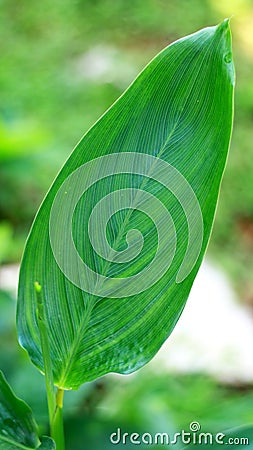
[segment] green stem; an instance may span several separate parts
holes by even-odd
[[[56,444],[56,450],[65,450],[64,440],[63,417],[62,411],[64,390],[59,388],[58,389],[55,395],[55,391],[52,366],[50,352],[50,348],[46,323],[44,309],[42,294],[42,287],[37,281],[34,284],[37,302],[37,313],[38,325],[40,336],[41,346],[44,365],[45,378],[47,397],[49,417],[50,427],[50,433]]]
[[[64,450],[65,448],[64,436],[63,415],[63,402],[64,390],[60,388],[58,388],[56,395],[56,407],[53,422],[53,424],[51,436],[54,440],[56,442],[56,446],[57,450]]]

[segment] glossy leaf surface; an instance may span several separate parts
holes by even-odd
[[[39,440],[37,426],[33,417],[31,410],[26,403],[16,397],[8,384],[1,371],[0,372],[0,450],[14,450],[19,449],[30,450],[38,448],[42,450],[51,450],[55,449],[55,445],[51,439],[47,437],[42,438],[42,441]]]
[[[43,372],[43,365],[37,320],[34,282],[41,283],[55,384],[65,388],[78,388],[83,382],[94,379],[109,372],[129,373],[141,367],[151,359],[171,332],[179,318],[204,255],[211,232],[222,176],[226,162],[232,126],[234,74],[229,24],[226,19],[220,26],[207,28],[173,43],[156,56],[121,97],[83,137],[56,178],[37,215],[27,242],[20,273],[17,321],[20,343],[28,352],[35,365]]]

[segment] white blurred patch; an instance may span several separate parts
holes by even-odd
[[[89,50],[76,61],[75,67],[75,71],[78,77],[89,80],[96,83],[111,83],[120,88],[125,88],[133,79],[137,73],[137,68],[133,67],[133,66],[122,51],[112,46],[106,45],[98,45]]]
[[[9,291],[15,295],[17,294],[18,285],[19,269],[19,265],[15,264],[12,265],[0,266],[0,289],[3,290]]]
[[[224,274],[205,261],[198,273],[184,311],[174,331],[150,364],[153,369],[157,371],[165,370],[179,372],[205,372],[225,381],[234,382],[248,382],[253,381],[253,360],[252,356],[253,340],[253,322],[252,311],[238,302]]]

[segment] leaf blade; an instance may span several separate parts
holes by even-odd
[[[129,373],[149,361],[173,329],[183,309],[209,239],[222,176],[226,162],[232,124],[233,94],[233,62],[226,63],[231,52],[229,24],[225,22],[219,26],[206,29],[180,40],[163,50],[143,71],[125,93],[89,131],[80,142],[61,171],[49,192],[36,218],[27,243],[20,274],[18,311],[17,320],[20,342],[28,351],[33,362],[43,371],[43,365],[37,326],[33,285],[34,281],[39,281],[43,290],[54,371],[55,383],[64,388],[77,388],[82,382],[93,379],[110,371]],[[124,270],[121,263],[114,266],[92,252],[92,247],[88,245],[88,231],[83,232],[81,223],[87,223],[93,208],[103,197],[116,190],[123,190],[130,185],[139,189],[144,185],[145,189],[168,206],[176,224],[177,240],[177,250],[172,266],[163,277],[146,292],[140,293],[134,298],[116,299],[105,298],[98,303],[98,297],[84,292],[66,278],[59,268],[52,253],[49,237],[50,212],[60,187],[71,174],[84,164],[106,155],[132,153],[134,158],[138,152],[165,161],[177,169],[188,182],[197,196],[202,212],[204,223],[204,233],[202,249],[196,265],[189,276],[180,285],[176,283],[176,275],[187,247],[184,239],[187,228],[180,206],[171,193],[164,192],[154,180],[145,181],[143,175],[126,173],[109,178],[96,188],[94,187],[80,199],[73,216],[73,238],[80,254],[96,272],[104,273],[111,277],[130,276],[146,267],[155,254],[156,237],[151,223],[135,210],[130,214],[121,210],[113,217],[107,228],[109,243],[122,253],[127,232],[141,224],[148,243],[143,248],[143,258],[136,258],[127,263]],[[58,222],[62,227],[61,242],[66,238],[64,231],[67,222]],[[70,189],[67,193],[70,203],[75,198]],[[68,261],[67,250],[64,261]]]
[[[40,445],[40,440],[38,436],[38,429],[31,410],[25,402],[16,397],[6,380],[2,372],[0,370],[0,448],[7,450],[12,450],[19,449],[30,450],[37,449]],[[53,450],[55,447],[53,442],[50,438],[46,438],[49,445],[48,450]]]

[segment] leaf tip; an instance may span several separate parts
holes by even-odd
[[[232,40],[230,25],[230,19],[232,18],[226,18],[218,25],[217,25],[216,29],[215,34],[218,38],[221,46],[222,56],[226,66],[226,69],[232,85],[234,86],[235,84],[235,72],[233,63]]]
[[[224,32],[224,31],[226,32],[230,30],[230,18],[225,18],[218,26],[217,28],[221,31]]]

